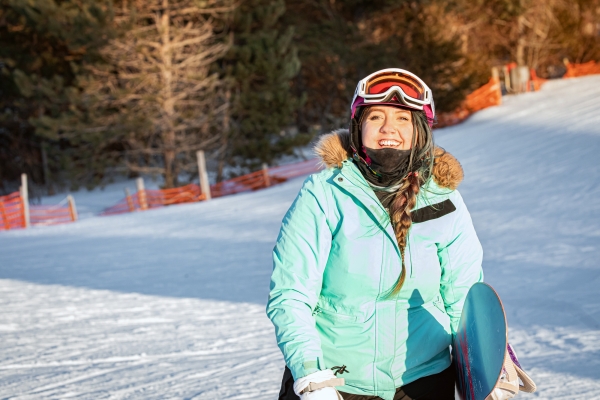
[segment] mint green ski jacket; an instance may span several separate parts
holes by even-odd
[[[462,179],[462,168],[454,157],[438,148],[432,181],[422,187],[412,214],[413,222],[409,232],[405,254],[406,279],[399,295],[389,295],[401,272],[401,256],[388,213],[349,156],[349,133],[338,131],[322,137],[315,150],[328,168],[307,178],[296,199],[283,219],[281,230],[273,251],[273,268],[267,314],[275,326],[277,342],[295,379],[326,368],[345,365],[348,372],[343,374],[346,383],[337,389],[347,393],[378,396],[386,400],[392,400],[397,388],[425,376],[441,372],[450,365],[449,346],[458,324],[466,294],[473,284],[482,280],[482,250],[464,202],[456,188]]]

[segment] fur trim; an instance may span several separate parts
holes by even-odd
[[[336,167],[341,168],[343,161],[353,156],[350,147],[350,135],[348,129],[340,129],[321,136],[315,146],[314,151],[321,160],[322,164],[328,168]],[[433,174],[435,181],[439,186],[453,190],[457,188],[462,181],[464,176],[462,167],[457,159],[452,155],[439,147],[435,147],[435,158],[433,170]]]
[[[464,177],[463,169],[460,163],[456,158],[441,147],[436,147],[434,151],[435,157],[433,169],[433,174],[435,181],[439,186],[453,190],[457,188],[462,181]]]
[[[336,167],[341,168],[343,161],[352,157],[350,146],[350,135],[348,129],[340,129],[321,136],[314,147],[315,154],[320,158],[323,165],[327,168]]]

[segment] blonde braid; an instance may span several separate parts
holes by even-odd
[[[416,204],[417,196],[419,192],[421,184],[421,177],[416,173],[410,173],[404,181],[402,185],[399,189],[390,207],[390,213],[394,227],[394,231],[401,254],[402,270],[399,278],[391,293],[393,295],[397,294],[401,289],[404,283],[406,274],[405,261],[405,251],[407,240],[409,230],[412,224],[411,211]]]

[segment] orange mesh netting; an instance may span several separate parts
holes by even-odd
[[[169,189],[149,190],[139,191],[133,195],[127,196],[115,205],[104,210],[100,215],[111,215],[118,214],[140,210],[163,207],[169,205],[176,204],[197,202],[205,199],[204,193],[202,194],[199,186],[194,184],[190,184],[182,187]]]
[[[499,81],[492,78],[488,83],[468,95],[461,105],[455,111],[447,113],[439,113],[437,117],[437,123],[436,127],[440,128],[457,124],[461,122],[474,112],[493,106],[501,104],[502,99]]]
[[[275,167],[250,173],[211,185],[211,196],[214,198],[249,191],[257,190],[284,182],[289,179],[310,174],[321,170],[316,159]],[[141,210],[161,207],[173,204],[196,202],[206,199],[198,185],[191,184],[178,188],[170,189],[137,191],[134,195],[127,196],[115,205],[104,210],[100,215],[112,215]]]
[[[237,177],[211,185],[211,197],[219,197],[258,189],[267,187],[278,181],[271,182],[271,177],[266,175],[263,170],[255,172]]]
[[[269,168],[269,175],[273,177],[285,180],[317,172],[323,168],[319,165],[319,161],[315,159],[309,160],[297,163],[280,166]]]
[[[20,228],[25,228],[25,222],[23,202],[19,192],[15,192],[8,195],[0,197],[0,230],[6,230]]]
[[[264,170],[258,171],[215,184],[211,186],[211,193],[213,197],[218,197],[252,190],[256,190],[284,182],[289,179],[310,174],[318,171],[321,169],[318,165],[318,161],[313,159],[297,163],[274,167]]]
[[[30,224],[33,226],[42,226],[53,225],[72,222],[76,220],[76,217],[73,210],[69,205],[66,198],[57,205],[50,206],[46,205],[40,205],[30,206],[29,210],[30,216]]]
[[[536,73],[534,68],[530,69],[530,73],[531,81],[533,85],[533,89],[534,91],[538,91],[541,89],[542,85],[548,81],[548,79],[540,78],[539,78]]]
[[[569,63],[566,65],[567,71],[563,77],[564,78],[576,77],[589,75],[596,74],[600,74],[600,63],[596,63],[595,61],[591,61],[581,64],[573,64]]]

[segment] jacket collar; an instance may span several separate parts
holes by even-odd
[[[350,160],[351,164],[352,151],[350,147],[350,132],[346,129],[340,129],[332,132],[321,137],[315,146],[314,151],[324,165],[328,168],[336,167],[342,169],[344,161]],[[456,189],[463,179],[463,170],[457,159],[452,155],[440,147],[436,147],[434,165],[432,173],[435,182],[439,187],[452,190]],[[369,186],[361,175],[362,179],[360,183]]]

